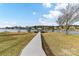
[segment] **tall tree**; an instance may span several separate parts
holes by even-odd
[[[76,22],[79,21],[79,4],[71,4],[67,3],[69,4],[65,7],[67,8],[60,9],[60,11],[62,14],[62,16],[59,16],[57,22],[59,25],[60,26],[65,26],[66,28],[65,27],[66,33],[67,35],[68,33],[68,32],[70,25],[71,25]]]

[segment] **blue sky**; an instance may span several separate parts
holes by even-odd
[[[51,3],[53,4],[49,3],[8,3],[10,4],[7,3],[5,4],[0,4],[0,27],[13,26],[17,26],[15,25],[20,26],[25,26],[40,25],[57,25],[56,22],[58,16],[61,15],[61,12],[59,12],[60,7],[61,8],[63,8],[67,5],[65,4],[61,4]]]
[[[16,26],[14,25],[21,26],[28,26],[40,24],[39,25],[41,24],[39,20],[42,16],[44,14],[48,14],[49,12],[47,11],[53,10],[56,4],[52,4],[51,9],[50,6],[45,7],[47,6],[45,6],[41,3],[12,3],[14,4],[10,3],[12,4],[8,3],[10,4],[7,3],[5,4],[0,4],[0,24],[1,22],[0,26],[5,26],[3,27],[8,26]]]

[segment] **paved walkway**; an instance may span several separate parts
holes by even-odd
[[[46,56],[46,55],[43,49],[42,48],[41,35],[40,31],[30,42],[23,50],[21,54],[21,56]]]

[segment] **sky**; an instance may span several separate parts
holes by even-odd
[[[9,26],[9,27],[14,26],[27,26],[42,25],[54,25],[54,26],[58,25],[56,22],[57,19],[59,15],[63,15],[62,14],[59,10],[59,9],[64,8],[68,5],[66,4],[62,3],[64,4],[56,3],[1,3],[0,6],[0,27],[4,27]]]

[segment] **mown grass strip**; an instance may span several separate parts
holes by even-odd
[[[54,55],[61,56],[70,56],[74,55],[79,56],[79,35],[67,35],[63,33],[58,32],[60,33],[54,32],[52,33],[44,33],[43,35],[44,39],[48,45]]]
[[[22,50],[29,42],[35,35],[35,33],[27,33],[24,35],[25,34],[21,35],[18,34],[17,36],[15,35],[10,36],[12,35],[8,36],[7,36],[4,38],[3,39],[4,36],[0,36],[1,38],[2,37],[2,39],[0,38],[1,42],[0,40],[0,55],[3,56],[15,56],[20,55],[20,54]]]

